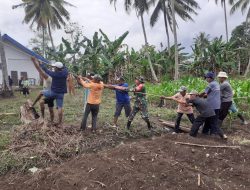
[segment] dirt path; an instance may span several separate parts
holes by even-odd
[[[4,177],[0,178],[0,189],[5,190],[29,190],[33,189],[42,190],[83,190],[100,189],[119,190],[117,189],[130,190],[146,189],[153,190],[164,190],[169,189],[173,190],[188,189],[216,189],[221,190],[244,189],[250,189],[250,152],[249,147],[243,146],[239,149],[208,148],[192,147],[183,145],[175,144],[176,141],[213,145],[232,145],[231,143],[222,141],[216,138],[212,139],[207,137],[190,138],[187,134],[174,135],[170,133],[163,136],[137,140],[125,143],[121,142],[117,147],[108,149],[95,153],[90,153],[81,155],[59,165],[53,166],[33,175],[29,174],[23,175],[14,175],[9,174]],[[200,186],[198,186],[198,177],[200,174]]]

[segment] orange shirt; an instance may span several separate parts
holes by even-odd
[[[189,114],[193,113],[193,109],[192,106],[187,106],[183,104],[179,103],[178,106],[177,112],[180,113]],[[178,93],[172,97],[174,98],[174,99],[182,102],[186,102],[186,100],[190,98],[190,95],[186,94],[187,95],[183,96],[179,93]]]
[[[90,92],[88,96],[88,101],[86,101],[90,104],[100,104],[101,102],[101,98],[104,87],[104,85],[101,81],[101,83],[97,83],[91,82],[88,83],[82,80],[80,82],[83,86],[85,88],[89,88],[90,90]]]

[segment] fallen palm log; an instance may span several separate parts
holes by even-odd
[[[191,143],[179,142],[175,142],[175,144],[185,145],[190,146],[202,147],[205,148],[203,147],[208,148],[226,148],[239,149],[242,147],[238,146],[230,146],[216,145],[210,145],[196,144]]]
[[[167,121],[160,119],[158,120],[164,125],[170,128],[174,128],[173,129],[175,128],[175,123],[173,122]],[[180,128],[183,132],[188,133],[190,132],[190,128],[182,126],[180,126]]]

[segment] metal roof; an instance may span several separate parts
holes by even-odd
[[[43,57],[39,55],[33,51],[24,46],[12,38],[6,34],[5,33],[2,37],[2,40],[5,42],[7,42],[11,44],[22,51],[31,56],[33,56],[45,63],[49,63],[50,62]]]

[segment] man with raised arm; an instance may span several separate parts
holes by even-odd
[[[87,120],[90,113],[91,111],[92,117],[92,127],[91,131],[94,132],[96,132],[97,126],[96,127],[97,121],[97,119],[99,111],[101,100],[102,95],[104,87],[104,85],[102,81],[101,82],[102,79],[100,75],[96,74],[96,76],[95,74],[92,81],[91,81],[86,78],[78,76],[78,83],[84,87],[90,90],[90,94],[89,92],[87,103],[84,114],[81,124],[80,130],[83,131],[85,131],[87,127]]]
[[[46,98],[52,98],[56,100],[57,107],[58,111],[58,119],[59,117],[58,125],[62,124],[63,112],[63,106],[64,98],[64,94],[67,93],[67,83],[68,71],[66,67],[60,62],[56,62],[51,65],[54,71],[50,71],[47,67],[45,63],[42,64],[41,61],[39,64],[45,73],[52,78],[51,90],[43,90],[42,93]]]
[[[141,112],[142,119],[147,123],[147,126],[150,131],[152,128],[151,124],[149,120],[148,110],[147,107],[146,92],[146,88],[144,84],[144,78],[142,77],[137,77],[135,80],[135,84],[134,88],[130,90],[130,91],[134,92],[135,96],[135,102],[131,113],[129,117],[128,116],[127,129],[129,129],[131,128],[131,124],[134,118],[139,111]]]
[[[198,92],[194,91],[191,91],[189,95],[190,95],[190,99],[189,99],[186,101],[188,105],[191,105],[195,107],[200,114],[198,115],[194,121],[190,132],[190,136],[196,137],[198,133],[200,127],[206,122],[209,127],[211,126],[215,126],[214,127],[217,132],[216,134],[217,134],[223,139],[227,139],[227,136],[223,133],[222,129],[218,127],[217,123],[217,119],[216,114],[214,110],[211,106],[207,100],[199,97]]]
[[[54,98],[45,98],[47,97],[41,98],[43,97],[43,95],[42,91],[41,91],[34,102],[32,106],[33,108],[40,99],[40,106],[41,112],[43,119],[45,116],[45,104],[47,104],[49,109],[50,115],[50,119],[52,123],[54,120],[54,109],[53,111],[54,103]],[[51,90],[52,78],[45,73],[40,67],[40,61],[38,60],[34,57],[31,58],[31,59],[35,67],[39,73],[41,77],[43,80],[43,90]],[[42,101],[41,99],[42,98]]]
[[[215,114],[216,126],[218,123],[218,121],[221,104],[220,86],[218,82],[215,79],[215,74],[212,72],[208,72],[205,76],[205,78],[208,83],[208,85],[205,90],[200,96],[203,97],[207,98],[207,101],[211,108],[214,110]],[[203,134],[209,134],[209,130],[210,132],[210,134],[216,134],[216,130],[214,126],[209,126],[206,121],[203,128]]]
[[[171,97],[161,97],[162,99],[166,99],[173,100],[177,102],[178,102],[177,117],[176,116],[175,128],[175,132],[177,133],[181,132],[180,128],[180,124],[183,114],[186,114],[191,123],[193,123],[195,119],[193,112],[193,110],[192,106],[188,105],[186,105],[186,100],[190,98],[190,96],[191,95],[187,94],[187,88],[185,86],[181,86],[179,90],[178,89],[178,93]]]
[[[111,89],[115,90],[116,96],[116,107],[114,117],[114,123],[113,127],[117,128],[117,123],[118,119],[121,114],[122,109],[124,108],[126,118],[127,116],[128,118],[131,112],[130,97],[127,89],[128,89],[129,86],[128,83],[126,83],[124,78],[122,77],[121,77],[117,79],[117,84],[113,85],[105,85],[105,87]],[[120,88],[123,89],[123,90],[120,90]],[[124,90],[125,88],[127,90]]]

